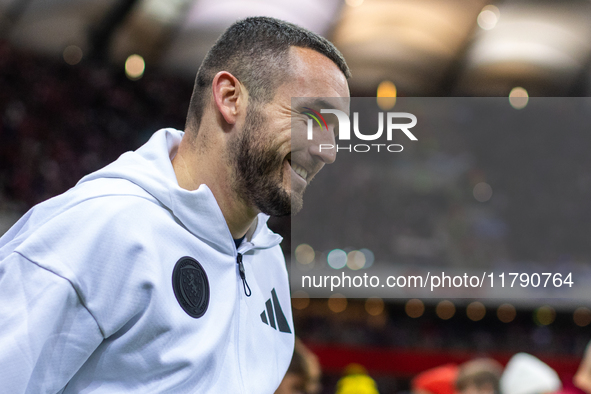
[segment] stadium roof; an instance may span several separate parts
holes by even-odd
[[[533,95],[587,95],[591,53],[591,2],[584,0],[551,1],[545,0],[510,0],[488,3],[484,0],[322,0],[138,0],[0,0],[0,24],[3,34],[13,45],[59,56],[69,44],[80,47],[85,57],[103,57],[121,65],[129,55],[136,53],[144,57],[148,65],[155,64],[174,72],[193,75],[207,50],[219,34],[235,20],[251,15],[266,15],[288,20],[329,37],[345,55],[353,70],[351,84],[354,95],[373,95],[379,83],[385,79],[394,82],[400,95],[506,95],[513,86],[524,86]]]

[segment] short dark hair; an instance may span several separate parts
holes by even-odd
[[[199,127],[205,105],[210,95],[209,89],[216,73],[220,71],[227,71],[236,77],[247,89],[250,97],[254,102],[263,103],[270,101],[282,79],[283,74],[288,68],[288,50],[292,46],[312,49],[324,55],[334,62],[348,79],[352,75],[342,55],[330,41],[316,34],[293,24],[270,17],[249,17],[233,24],[227,29],[208,52],[197,73],[188,113],[186,128],[192,127],[196,132]]]

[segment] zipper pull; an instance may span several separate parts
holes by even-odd
[[[243,257],[241,253],[237,253],[237,262],[239,269],[239,273],[242,280],[243,284],[244,291],[246,296],[249,297],[251,296],[251,290],[246,280],[244,265],[243,266],[242,257]]]

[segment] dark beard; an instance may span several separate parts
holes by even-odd
[[[290,195],[283,187],[283,163],[284,157],[279,156],[273,149],[267,141],[261,139],[265,129],[265,117],[256,105],[251,104],[246,117],[243,133],[229,144],[231,159],[234,170],[234,180],[233,184],[234,190],[243,200],[255,206],[262,212],[271,216],[286,216],[291,214],[292,208]]]

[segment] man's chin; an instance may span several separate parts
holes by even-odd
[[[303,199],[301,194],[295,194],[295,193],[285,199],[277,200],[271,202],[267,201],[263,204],[257,204],[258,209],[262,212],[270,216],[283,217],[292,215],[292,216],[300,212],[303,206]]]
[[[303,207],[303,198],[301,194],[298,194],[292,193],[291,200],[291,212],[290,212],[292,216],[295,215],[300,212]]]
[[[285,190],[277,189],[271,190],[267,189],[267,191],[261,193],[262,189],[257,190],[260,192],[253,196],[252,200],[254,204],[259,210],[261,212],[270,216],[281,217],[290,215],[292,212],[292,205],[290,195]]]

